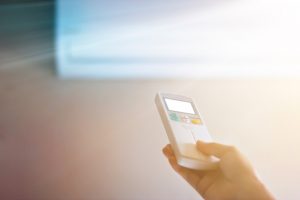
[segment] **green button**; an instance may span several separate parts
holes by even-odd
[[[179,117],[175,114],[177,113],[170,113],[169,115],[171,120],[175,121],[179,121]]]

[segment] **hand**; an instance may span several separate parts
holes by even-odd
[[[262,200],[271,200],[275,199],[268,191],[260,180],[259,180],[250,164],[235,147],[214,143],[205,143],[198,140],[197,145],[198,150],[205,154],[214,156],[220,159],[218,167],[216,170],[204,171],[199,171],[185,168],[178,165],[174,154],[170,145],[168,145],[162,150],[168,159],[170,164],[174,170],[186,180],[204,199],[211,200]]]

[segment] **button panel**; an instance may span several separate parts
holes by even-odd
[[[200,125],[202,125],[202,122],[200,118],[198,117],[192,117],[188,115],[184,114],[180,114],[172,112],[170,112],[169,115],[170,119],[174,121],[181,122],[189,124]]]

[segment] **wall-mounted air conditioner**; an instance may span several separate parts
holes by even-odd
[[[144,78],[155,77],[205,77],[276,76],[300,74],[300,43],[299,39],[300,31],[300,21],[299,2],[292,0],[242,0],[238,1],[230,0],[209,0],[153,0],[149,1],[123,0],[57,0],[57,67],[59,75],[63,77],[125,78],[132,77]]]

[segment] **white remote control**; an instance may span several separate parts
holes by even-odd
[[[187,168],[201,170],[212,169],[216,168],[217,164],[217,159],[213,157],[205,155],[196,149],[196,142],[199,140],[206,142],[211,142],[212,139],[205,125],[203,120],[194,103],[192,99],[184,96],[164,93],[158,93],[155,98],[155,101],[163,123],[169,139],[171,145],[176,157],[177,161],[179,165]]]

